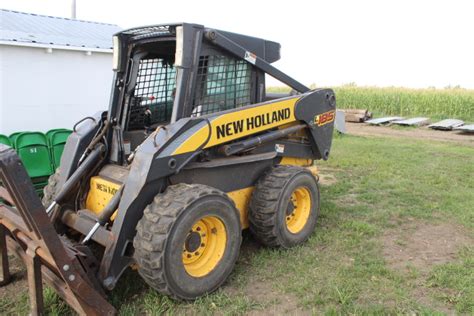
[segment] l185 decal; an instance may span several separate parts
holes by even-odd
[[[315,116],[314,121],[318,126],[322,126],[329,123],[333,122],[335,118],[335,110],[332,110]]]

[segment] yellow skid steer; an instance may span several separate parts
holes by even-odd
[[[182,23],[141,27],[122,31],[113,37],[114,48],[113,61],[114,78],[109,109],[78,121],[67,141],[60,166],[45,188],[43,202],[38,198],[21,162],[13,149],[0,144],[0,247],[2,263],[1,285],[6,286],[10,280],[8,254],[17,254],[27,266],[31,309],[33,314],[43,313],[42,282],[46,282],[79,314],[95,315],[114,314],[116,309],[107,302],[107,291],[113,290],[125,269],[133,267],[152,288],[175,299],[192,300],[217,289],[229,276],[239,255],[242,231],[247,228],[259,242],[266,246],[288,248],[306,241],[316,227],[320,201],[320,196],[314,160],[329,158],[335,114],[335,94],[329,89],[311,90],[271,65],[280,58],[280,44],[268,40],[207,28],[201,25]],[[289,95],[266,94],[265,75],[270,75],[293,89]]]

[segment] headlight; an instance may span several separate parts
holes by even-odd
[[[184,43],[183,32],[183,28],[182,26],[178,26],[177,28],[176,26],[176,43],[175,62],[175,66],[183,66],[183,47]]]
[[[116,71],[120,71],[120,40],[118,36],[113,36],[113,70]]]

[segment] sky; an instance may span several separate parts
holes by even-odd
[[[209,27],[260,37],[278,42],[282,45],[280,61],[276,62],[275,66],[306,85],[331,86],[354,83],[360,86],[401,86],[415,88],[457,86],[474,89],[474,1],[470,0],[395,0],[341,0],[321,1],[317,0],[293,1],[242,0],[238,1],[197,0],[191,1],[176,0],[168,1],[134,0],[77,0],[77,19],[116,24],[124,28],[144,25],[174,22],[186,22],[202,24]],[[71,0],[0,0],[0,8],[64,17],[71,17]]]

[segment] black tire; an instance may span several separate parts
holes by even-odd
[[[239,214],[232,200],[224,193],[208,186],[196,184],[180,184],[171,186],[162,194],[158,194],[150,205],[145,209],[143,217],[137,225],[137,232],[134,242],[135,251],[134,256],[137,263],[139,273],[148,284],[160,293],[180,299],[191,300],[216,290],[225,281],[232,271],[239,254],[241,242],[241,227]],[[216,266],[208,265],[209,271],[201,275],[191,270],[192,263],[185,263],[189,255],[197,254],[202,249],[201,257],[196,256],[197,260],[218,252],[205,249],[212,248],[195,248],[188,250],[194,237],[198,237],[197,247],[203,247],[205,238],[209,238],[206,242],[210,244],[211,238],[216,242],[221,241],[222,250],[218,255],[219,259],[214,260]],[[208,237],[201,233],[207,228],[199,232],[197,223],[205,223],[206,219],[211,219],[223,225],[226,239],[219,238],[220,231],[211,229]]]
[[[48,180],[48,184],[43,188],[43,192],[42,203],[45,207],[48,207],[52,202],[57,192],[57,185],[60,178],[60,169],[58,168],[55,173],[50,176]]]
[[[250,231],[257,240],[264,245],[271,247],[278,247],[289,248],[306,241],[313,232],[315,228],[320,206],[320,200],[318,183],[315,177],[305,168],[294,166],[279,165],[273,168],[258,180],[249,205],[249,215]],[[301,195],[300,210],[293,200],[297,199],[296,195]],[[296,211],[302,214],[295,223],[292,217]]]

